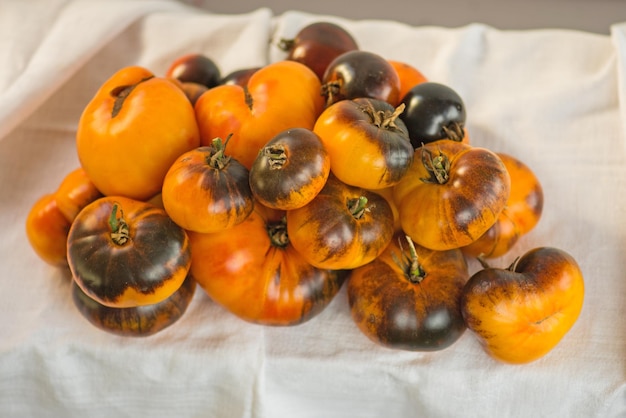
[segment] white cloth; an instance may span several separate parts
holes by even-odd
[[[459,28],[413,27],[390,21],[359,21],[295,12],[274,15],[266,8],[242,15],[219,15],[164,0],[124,1],[37,0],[0,3],[0,252],[2,271],[0,275],[0,416],[5,417],[371,417],[626,417],[626,281],[625,276],[626,224],[626,24],[614,25],[609,36],[564,30],[501,31],[478,23]],[[449,84],[464,98],[468,114],[468,128],[473,144],[517,156],[534,170],[544,186],[545,203],[543,219],[509,254],[491,264],[505,266],[532,246],[555,246],[577,258],[586,280],[585,303],[579,320],[552,352],[534,363],[519,366],[503,365],[489,358],[468,331],[452,347],[436,353],[414,353],[377,347],[360,333],[350,318],[345,286],[325,311],[305,324],[287,328],[272,328],[244,323],[215,304],[199,290],[184,317],[173,326],[149,338],[122,338],[100,331],[83,319],[71,302],[68,275],[39,261],[25,238],[24,221],[29,208],[40,195],[53,191],[65,174],[78,166],[73,137],[81,111],[101,83],[120,67],[138,63],[162,75],[173,59],[187,52],[203,52],[217,62],[223,73],[265,64],[285,57],[273,40],[293,36],[302,25],[322,19],[338,22],[350,31],[363,49],[415,65],[431,80]]]

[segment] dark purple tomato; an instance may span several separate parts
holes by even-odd
[[[466,110],[462,99],[459,94],[450,87],[446,85],[434,82],[423,82],[410,89],[402,99],[405,108],[400,118],[405,124],[408,130],[412,145],[417,148],[423,144],[442,139],[449,139],[460,141],[464,138],[464,126],[466,119]]]
[[[172,62],[165,74],[168,77],[174,78],[182,82],[191,82],[203,85],[209,88],[217,86],[221,80],[221,74],[219,68],[213,60],[205,55],[191,53],[179,57]]]
[[[330,62],[342,53],[359,49],[356,41],[348,31],[339,25],[329,22],[315,22],[304,27],[297,33],[294,39],[282,39],[279,43],[279,47],[288,53],[287,59],[299,62],[311,68],[321,81]]]
[[[247,85],[248,81],[253,74],[262,67],[250,67],[252,68],[247,68],[236,70],[228,74],[222,78],[220,84],[225,85],[238,85],[243,87]]]
[[[322,80],[322,93],[326,99],[326,107],[341,100],[360,98],[371,98],[385,101],[396,106],[400,100],[399,94],[400,88],[400,80],[396,70],[386,59],[374,53],[367,51],[356,50],[343,53],[334,59],[329,65]]]

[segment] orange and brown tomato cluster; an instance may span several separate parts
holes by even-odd
[[[73,278],[72,292],[79,311],[96,326],[121,335],[150,335],[174,323],[186,311],[197,283],[213,301],[247,322],[268,325],[295,325],[311,319],[332,302],[345,281],[353,322],[370,340],[390,348],[432,352],[449,347],[470,327],[493,357],[510,362],[529,362],[547,353],[576,322],[583,298],[582,275],[572,256],[548,246],[529,253],[508,269],[485,268],[469,278],[468,257],[491,258],[507,255],[519,238],[534,229],[543,211],[543,189],[532,169],[514,157],[470,144],[464,101],[450,86],[430,81],[416,67],[363,50],[342,26],[319,21],[303,28],[294,39],[279,42],[287,57],[262,67],[240,69],[222,77],[218,65],[203,54],[188,54],[175,59],[162,77],[140,66],[123,67],[102,84],[78,121],[76,143],[80,166],[54,193],[45,196],[33,206],[27,220],[27,235],[38,256],[54,265],[68,264]],[[506,309],[508,317],[497,318]]]

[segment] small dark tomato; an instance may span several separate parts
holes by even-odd
[[[103,305],[91,298],[73,281],[72,286],[72,296],[74,304],[81,314],[93,325],[100,329],[110,333],[123,336],[142,337],[153,335],[178,321],[186,311],[195,293],[196,282],[188,275],[181,287],[165,300],[150,305],[122,308],[116,308]]]
[[[236,70],[224,76],[220,82],[220,84],[225,85],[237,85],[243,87],[247,86],[248,81],[253,74],[258,71],[262,67],[250,67],[252,68],[247,68]]]
[[[350,274],[347,285],[348,299],[352,318],[360,330],[369,338],[376,343],[390,348],[414,351],[437,351],[448,347],[458,340],[466,328],[461,312],[460,303],[463,288],[469,277],[468,268],[461,250],[434,251],[414,244],[400,231],[394,235],[394,239],[381,255],[371,263],[353,270]]]
[[[279,47],[284,51],[288,52],[287,59],[300,62],[306,65],[314,71],[321,81],[329,64],[338,56],[345,52],[351,51],[359,49],[358,44],[350,33],[346,29],[339,25],[331,22],[315,22],[302,28],[293,39],[282,39],[279,43]]]
[[[408,129],[411,142],[415,148],[427,143],[442,139],[461,141],[465,138],[464,126],[466,121],[466,111],[464,103],[459,94],[449,86],[434,82],[423,82],[410,89],[402,99],[405,109],[400,116]]]
[[[400,80],[396,70],[389,61],[378,55],[368,51],[357,50],[346,52],[336,57],[329,65],[322,79],[322,94],[326,100],[326,107],[341,100],[360,98],[372,98],[385,101],[395,106],[400,100],[399,94],[400,90]]]
[[[191,82],[200,84],[210,88],[217,86],[221,80],[221,73],[219,68],[215,62],[210,58],[202,54],[192,53],[180,56],[171,63],[165,74],[168,77],[176,79],[182,82]]]
[[[269,141],[261,150],[250,170],[249,179],[251,191],[255,198],[266,206],[276,209],[289,210],[304,206],[314,198],[324,186],[330,172],[330,158],[319,136],[312,131],[305,128],[295,128],[281,132]]]

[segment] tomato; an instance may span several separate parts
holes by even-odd
[[[261,150],[251,168],[249,176],[250,189],[255,198],[266,206],[277,209],[288,210],[304,206],[316,196],[323,187],[330,173],[330,158],[321,140],[313,131],[303,128],[294,128],[282,132],[270,140]]]
[[[216,138],[211,146],[204,146],[184,153],[173,164],[165,176],[161,195],[164,208],[173,221],[185,229],[200,232],[213,232],[231,227],[243,221],[252,211],[254,202],[249,183],[249,172],[242,164],[225,154],[226,146],[220,138]]]
[[[188,275],[182,285],[173,294],[162,301],[149,305],[120,308],[106,306],[99,303],[85,294],[75,281],[72,282],[72,295],[73,303],[85,319],[98,328],[110,333],[123,336],[142,337],[153,335],[170,326],[179,320],[186,311],[192,300],[196,287],[196,282]]]
[[[385,59],[379,55],[368,51],[355,50],[344,53],[336,57],[328,66],[322,80],[322,93],[326,100],[327,107],[341,100],[360,98],[371,98],[381,100],[395,105],[399,102],[400,80],[395,68]]]
[[[393,212],[385,198],[375,192],[347,185],[331,175],[323,188],[313,200],[303,207],[287,211],[287,230],[290,241],[299,253],[311,264],[320,268],[339,270],[346,270],[355,268],[371,261],[381,253],[390,241],[394,231]]]
[[[198,100],[195,105],[195,110],[203,145],[207,145],[216,137],[225,138],[232,134],[232,138],[229,144],[229,155],[250,169],[260,149],[272,138],[280,132],[295,127],[311,129],[323,108],[323,99],[320,95],[321,82],[314,73],[305,65],[297,62],[284,60],[272,63],[260,69],[253,74],[244,88],[238,85],[221,85],[208,90]]]
[[[449,86],[434,82],[423,82],[412,87],[403,97],[401,103],[405,105],[405,110],[400,116],[407,128],[413,145],[416,149],[423,144],[443,139],[468,142],[465,126],[466,118],[466,112],[465,105],[460,95]]]
[[[242,87],[247,86],[249,80],[252,75],[253,74],[258,71],[262,67],[251,67],[247,68],[244,68],[232,71],[232,72],[224,76],[220,82],[220,84],[229,85],[238,85]]]
[[[466,328],[460,309],[461,292],[469,277],[468,268],[461,250],[434,251],[416,245],[400,231],[381,255],[370,263],[352,270],[347,283],[348,299],[352,318],[362,332],[373,341],[383,346],[398,349],[417,351],[434,351],[446,348],[458,340]]]
[[[34,203],[29,212],[26,219],[26,235],[31,246],[39,258],[51,265],[56,266],[67,266],[66,249],[66,242],[71,223],[59,208],[54,194],[47,194],[42,196]]]
[[[539,359],[551,351],[567,333],[577,320],[582,309],[584,298],[584,281],[582,273],[575,259],[565,251],[549,247],[531,249],[506,269],[488,267],[475,273],[465,285],[461,298],[461,311],[467,326],[478,339],[488,354],[499,361],[515,364],[527,363]]]
[[[180,154],[199,146],[200,140],[193,107],[184,92],[173,82],[168,79],[154,76],[150,71],[141,67],[134,66],[123,68],[111,76],[99,89],[84,109],[78,123],[76,142],[78,156],[82,167],[98,189],[105,195],[120,195],[139,200],[145,200],[160,192],[164,176],[171,165]]]
[[[424,74],[415,67],[405,62],[394,60],[389,60],[389,62],[394,68],[398,74],[400,81],[399,99],[402,100],[409,90],[418,84],[428,81]]]
[[[85,207],[73,221],[67,240],[67,258],[73,278],[85,293],[102,305],[121,308],[155,304],[162,301],[171,295],[181,286],[188,272],[191,260],[188,237],[185,231],[171,220],[165,211],[150,204],[120,196],[108,196],[98,199]]]
[[[286,326],[299,324],[309,320],[321,312],[334,299],[346,276],[340,272],[316,268],[307,262],[292,246],[285,228],[284,211],[272,211],[257,203],[255,209],[245,221],[229,230],[208,234],[189,232],[192,251],[191,273],[210,298],[241,319],[257,324]]]
[[[445,250],[469,245],[480,237],[493,225],[504,208],[510,194],[511,182],[507,169],[501,159],[493,151],[449,140],[441,140],[426,144],[416,150],[413,163],[407,173],[394,189],[394,199],[398,207],[402,228],[417,244],[435,250]]]
[[[358,50],[358,44],[352,36],[346,29],[339,25],[331,22],[319,21],[310,24],[302,28],[293,39],[282,39],[279,43],[279,47],[288,53],[287,59],[299,62],[306,65],[314,71],[320,80],[322,80],[325,72],[331,61],[343,53],[354,50]]]
[[[221,72],[218,66],[212,59],[205,55],[197,53],[189,53],[178,57],[172,61],[164,76],[174,78],[184,83],[188,82],[198,84],[210,88],[214,87],[220,84],[221,80]]]
[[[347,184],[373,190],[393,186],[405,175],[413,159],[414,150],[410,142],[406,128],[398,116],[402,111],[401,107],[396,109],[384,101],[366,98],[358,98],[353,100],[343,100],[327,107],[319,117],[313,129],[321,139],[330,157],[331,170],[336,177]]]
[[[507,169],[511,179],[511,191],[505,207],[498,217],[495,224],[477,240],[462,249],[465,254],[476,257],[491,258],[499,257],[505,254],[513,247],[520,237],[535,227],[541,217],[543,206],[543,189],[537,177],[529,167],[517,158],[503,153],[497,153]]]
[[[67,266],[66,247],[67,237],[71,224],[80,210],[102,195],[80,167],[66,174],[55,192],[41,196],[32,206],[27,216],[26,223],[26,234],[31,246],[39,257],[49,264],[56,266]]]

